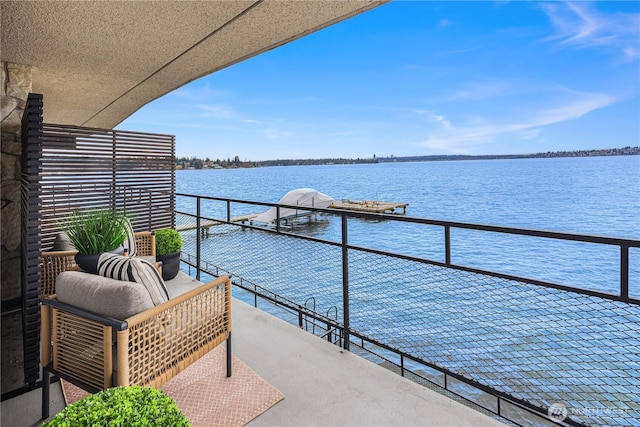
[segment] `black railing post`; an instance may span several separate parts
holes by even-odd
[[[451,265],[451,232],[450,234],[451,229],[450,226],[446,225],[444,226],[445,236],[445,264],[447,265]]]
[[[621,245],[620,264],[620,297],[622,301],[629,302],[629,246]]]
[[[350,349],[350,336],[349,303],[349,279],[348,256],[348,237],[347,216],[343,214],[341,215],[342,225],[342,264],[343,286],[343,294],[344,338],[343,347],[346,351]]]
[[[227,216],[227,223],[231,223],[231,203],[228,199],[226,204]]]
[[[276,232],[279,233],[280,233],[280,206],[276,206]]]
[[[199,195],[196,198],[196,280],[200,281],[201,259],[201,238],[200,234],[201,220],[201,199]]]

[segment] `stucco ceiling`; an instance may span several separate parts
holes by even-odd
[[[191,81],[291,41],[382,4],[387,0],[250,0],[160,1],[1,1],[1,57],[3,61],[32,66],[33,92],[44,94],[44,122],[107,128],[112,128],[147,103]]]

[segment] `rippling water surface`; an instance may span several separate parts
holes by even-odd
[[[177,172],[177,191],[184,193],[276,203],[290,189],[310,187],[339,199],[366,199],[409,203],[407,215],[413,217],[626,238],[640,239],[640,156],[463,161],[348,165],[299,166],[219,170],[190,170]],[[496,234],[461,230],[452,230],[452,259],[454,263],[616,293],[619,286],[619,249],[611,247]],[[349,225],[349,242],[443,261],[442,232],[440,228],[385,222],[351,221]],[[640,251],[631,249],[631,294],[640,296]],[[340,227],[339,221],[325,221],[309,232],[328,239],[339,237]],[[245,213],[256,213],[256,207],[247,207]]]

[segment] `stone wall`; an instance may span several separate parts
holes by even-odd
[[[31,67],[21,65],[2,62],[1,123],[1,214],[2,228],[1,233],[2,249],[2,300],[6,300],[20,297],[20,254],[21,250],[20,241],[20,202],[21,198],[20,187],[20,160],[21,152],[20,135],[21,121],[28,95],[32,88],[31,73]]]
[[[20,179],[21,135],[21,121],[28,95],[32,88],[31,66],[0,62],[2,73],[0,130],[1,130],[1,238],[1,297],[3,302],[21,298],[21,183]],[[21,309],[2,311],[2,393],[21,387],[24,382],[22,363],[22,342]]]

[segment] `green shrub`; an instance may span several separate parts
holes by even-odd
[[[68,218],[67,222],[62,228],[66,233],[76,249],[83,254],[96,254],[113,250],[123,243],[127,236],[128,229],[126,216],[109,210],[99,210],[82,213],[74,213]]]
[[[181,250],[183,243],[182,238],[179,232],[174,229],[167,228],[163,229],[155,231],[156,241],[156,255],[164,255],[177,252]]]
[[[60,412],[50,421],[44,423],[42,427],[75,427],[79,426],[112,427],[163,427],[167,426],[178,427],[189,427],[189,421],[179,409],[174,400],[161,391],[149,387],[133,386],[117,387],[108,389],[82,399],[68,406]]]

